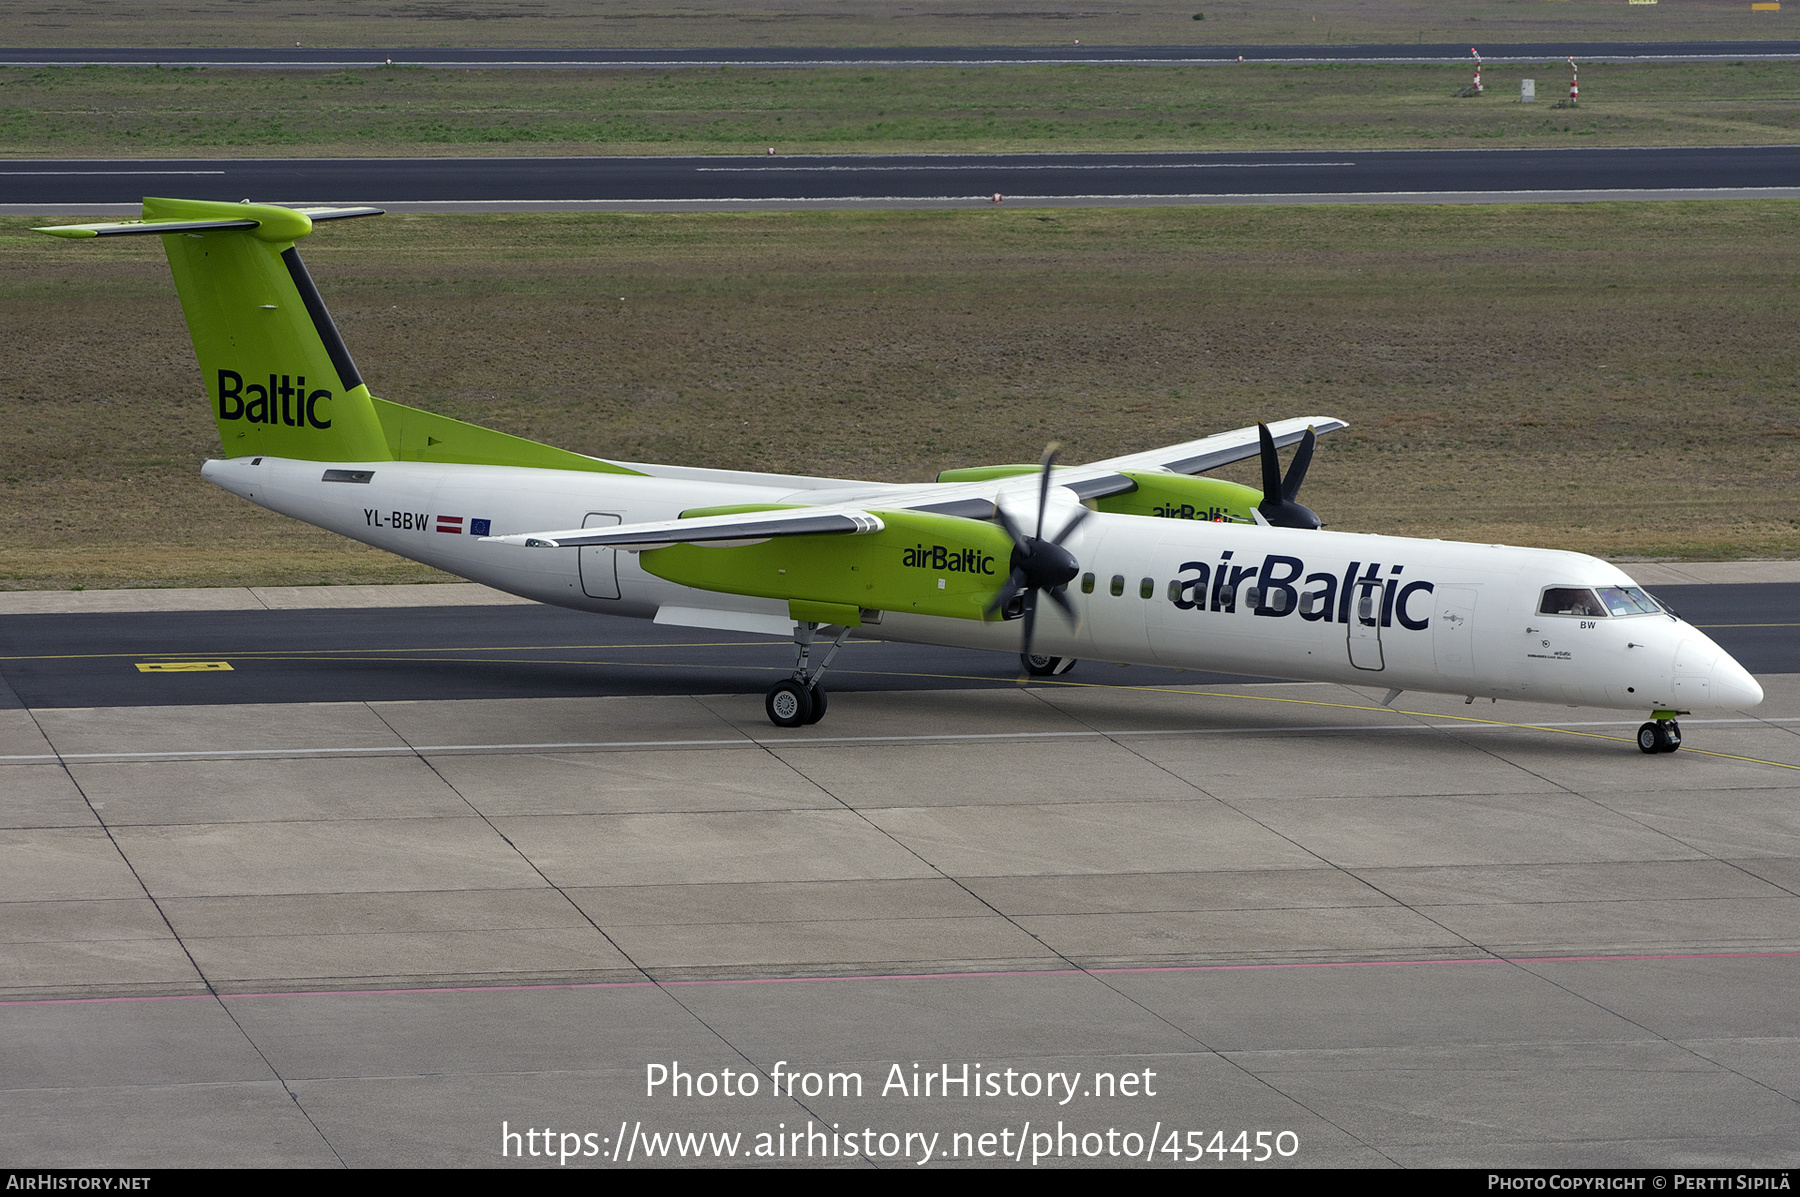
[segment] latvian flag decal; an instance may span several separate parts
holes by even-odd
[[[460,516],[437,515],[435,529],[438,533],[463,534],[465,530],[465,518]],[[467,520],[467,530],[469,534],[480,537],[490,536],[491,520],[481,518],[472,518]]]

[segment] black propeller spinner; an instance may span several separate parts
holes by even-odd
[[[1316,436],[1311,428],[1306,429],[1284,481],[1271,434],[1265,423],[1258,421],[1264,497],[1257,509],[1270,526],[1319,530],[1323,525],[1319,517],[1311,510],[1295,501],[1295,497],[1303,481],[1314,451]]]
[[[986,610],[990,615],[1018,601],[1022,628],[1022,655],[1031,653],[1036,614],[1036,600],[1040,592],[1047,594],[1072,624],[1077,619],[1073,605],[1061,588],[1076,577],[1080,568],[1076,558],[1061,544],[1093,513],[1083,506],[1052,538],[1043,535],[1052,468],[1059,451],[1052,444],[1043,456],[1035,535],[1025,536],[997,502],[995,506],[996,517],[1014,541],[1009,577]]]

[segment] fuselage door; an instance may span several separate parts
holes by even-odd
[[[1383,580],[1378,578],[1361,578],[1354,583],[1347,637],[1350,663],[1358,669],[1376,671],[1384,669],[1380,622],[1384,585]]]
[[[578,565],[583,591],[588,597],[608,599],[621,598],[616,569],[616,550],[609,547],[582,547],[577,549],[579,561]],[[619,525],[622,519],[618,514],[588,513],[582,527],[589,528]]]
[[[1441,588],[1434,595],[1436,603],[1431,626],[1432,641],[1437,673],[1445,678],[1466,679],[1473,677],[1473,616],[1477,602],[1478,591],[1465,588]]]

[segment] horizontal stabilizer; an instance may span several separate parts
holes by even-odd
[[[139,220],[36,228],[32,230],[54,236],[77,239],[111,236],[154,235],[236,229],[255,229],[263,226],[264,220],[252,218],[226,218],[193,220]],[[370,207],[315,208],[283,209],[305,216],[312,222],[316,221],[385,214],[382,209]]]
[[[825,512],[804,508],[753,515],[732,515],[642,523],[604,528],[585,528],[490,537],[482,539],[529,547],[612,547],[636,551],[689,543],[710,543],[759,540],[775,537],[827,534],[863,534],[883,531],[884,525],[880,518],[862,511]]]

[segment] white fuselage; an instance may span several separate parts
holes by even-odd
[[[1088,520],[1066,543],[1084,573],[1067,591],[1080,617],[1074,628],[1046,609],[1037,622],[1036,654],[1435,692],[1648,711],[1749,707],[1761,702],[1762,689],[1741,666],[1692,625],[1665,613],[1589,618],[1538,613],[1545,588],[1634,586],[1619,568],[1576,552],[1102,514]],[[733,504],[856,502],[878,509],[882,492],[904,488],[692,470],[674,477],[408,462],[320,463],[263,457],[207,462],[204,477],[264,507],[512,594],[571,608],[652,619],[664,608],[786,619],[785,602],[686,588],[644,572],[634,554],[603,548],[538,549],[483,541],[480,536],[676,519],[686,509]],[[1017,624],[886,613],[861,633],[896,640],[1017,652]],[[996,484],[997,491],[1035,489],[1035,479]],[[367,481],[323,481],[328,474],[367,474]]]

